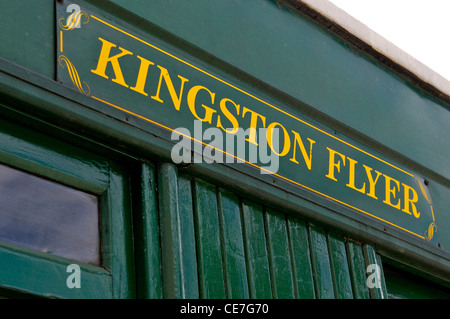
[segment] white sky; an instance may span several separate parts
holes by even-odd
[[[357,19],[407,53],[450,81],[450,0],[328,0]]]

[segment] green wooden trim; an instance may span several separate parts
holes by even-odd
[[[368,289],[366,281],[366,268],[362,249],[361,244],[349,240],[346,242],[347,248],[347,254],[350,271],[352,282],[352,286],[354,298],[359,299],[366,299],[370,298]]]
[[[365,265],[366,267],[372,264],[378,265],[380,270],[381,288],[369,288],[369,294],[372,299],[387,299],[387,293],[386,286],[381,258],[376,252],[374,246],[367,244],[363,244],[363,253],[365,261]]]
[[[48,255],[27,249],[10,245],[2,244],[0,247],[0,260],[2,260],[0,275],[0,283],[2,289],[20,292],[44,297],[86,299],[112,298],[112,277],[110,273],[104,269],[80,263],[55,256]],[[75,263],[80,266],[81,276],[81,288],[68,288],[66,284],[67,277],[71,274],[66,271],[68,265]]]
[[[179,175],[178,180],[178,188],[180,219],[180,235],[182,259],[183,285],[184,297],[190,299],[195,298],[199,298],[199,289],[197,263],[197,254],[195,232],[194,221],[193,194],[191,182],[191,177]]]
[[[137,298],[162,298],[161,259],[159,232],[159,219],[157,207],[155,167],[151,164],[147,163],[142,163],[139,176],[136,177],[138,181],[135,186],[140,190],[139,195],[135,199],[137,207],[133,211],[133,218],[136,261],[136,274]]]
[[[110,184],[108,190],[102,197],[102,205],[107,206],[102,208],[102,224],[103,256],[103,262],[105,267],[110,270],[113,276],[113,298],[135,298],[135,290],[134,255],[132,237],[132,224],[131,205],[129,177],[125,172],[122,167],[112,163],[110,174]]]
[[[381,255],[380,256],[377,252],[376,255],[376,264],[380,266],[381,274],[381,292],[379,296],[378,297],[382,299],[386,299],[387,297],[387,292],[386,281],[385,277],[384,272]]]
[[[242,206],[242,214],[244,241],[244,245],[246,253],[246,259],[250,298],[265,299],[272,299],[271,282],[265,233],[264,224],[263,210],[261,206],[252,202],[243,199]]]
[[[325,230],[312,224],[309,224],[309,234],[311,250],[313,270],[315,274],[315,289],[317,294],[317,298],[322,299],[335,299],[333,280],[331,270],[330,260],[328,250],[327,238]]]
[[[163,163],[158,167],[159,213],[160,226],[162,267],[163,289],[163,298],[180,298],[184,297],[181,266],[181,249],[179,224],[178,191],[177,174],[176,167],[168,163]]]
[[[194,183],[194,205],[195,227],[197,235],[197,248],[200,294],[200,298],[208,298],[221,299],[225,298],[225,289],[222,252],[218,211],[218,206],[215,186],[207,183],[201,180],[196,179]]]
[[[161,163],[158,168],[158,172],[159,224],[159,228],[160,238],[158,239],[156,233],[153,234],[155,242],[159,239],[161,255],[162,289],[162,298],[199,298],[199,289],[198,285],[196,241],[194,226],[194,218],[191,183],[190,177],[184,176],[179,176],[176,167],[169,163]],[[153,254],[150,250],[146,254]]]
[[[4,163],[29,172],[48,178],[56,180],[66,185],[96,194],[100,194],[105,191],[109,183],[108,166],[109,165],[106,159],[91,153],[88,155],[61,141],[55,139],[36,131],[13,123],[0,118],[0,162]]]
[[[245,255],[242,228],[240,206],[239,198],[235,195],[220,188],[218,192],[219,210],[219,218],[221,226],[222,236],[224,263],[226,289],[227,293],[227,298],[240,299],[244,299],[249,298],[249,293]]]
[[[296,288],[296,297],[303,299],[311,299],[315,298],[314,283],[314,277],[311,262],[311,253],[309,247],[308,231],[305,222],[291,216],[287,216],[288,233],[291,250],[292,262],[295,275],[295,279],[294,284]]]
[[[295,298],[292,265],[290,255],[285,216],[283,214],[267,209],[264,215],[265,220],[269,258],[269,264],[271,273],[273,298],[281,299]]]
[[[349,299],[353,298],[352,286],[351,281],[348,262],[345,242],[343,238],[329,231],[327,235],[328,237],[329,251],[331,262],[331,266],[334,282],[335,294],[338,299]]]

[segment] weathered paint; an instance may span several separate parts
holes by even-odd
[[[127,2],[116,0],[102,3],[88,1],[115,23],[124,22],[144,37],[153,36],[172,48],[182,57],[188,56],[206,68],[251,87],[252,93],[283,102],[305,114],[340,138],[350,138],[424,176],[430,176],[428,185],[439,224],[440,248],[423,244],[411,245],[395,231],[369,228],[366,220],[346,217],[347,210],[340,205],[318,200],[309,193],[271,186],[275,181],[268,178],[262,181],[219,165],[196,165],[184,168],[170,164],[170,144],[160,138],[164,133],[157,129],[149,133],[135,128],[137,121],[119,112],[108,116],[111,107],[83,95],[55,81],[55,26],[53,1],[38,1],[25,7],[8,4],[0,11],[2,31],[0,70],[0,162],[10,165],[102,197],[103,268],[82,265],[87,290],[68,290],[65,286],[67,260],[1,244],[0,259],[8,261],[0,266],[0,294],[11,297],[17,289],[27,296],[74,298],[248,298],[372,298],[433,296],[429,280],[418,281],[416,277],[408,277],[409,285],[385,264],[397,262],[410,267],[422,276],[448,284],[448,253],[450,235],[442,230],[448,229],[448,168],[446,164],[448,105],[424,93],[377,62],[357,52],[315,23],[268,0],[236,1],[232,2],[197,0],[189,2],[177,1]],[[367,288],[367,268],[370,264],[380,265],[382,272],[381,290]],[[239,23],[229,17],[237,14],[242,18]],[[34,38],[26,33],[34,29]]]
[[[294,283],[297,292],[296,297],[303,299],[311,299],[315,297],[314,288],[314,275],[311,264],[311,257],[308,234],[308,230],[305,222],[291,216],[287,216],[288,229],[289,233],[291,248],[291,252],[295,277]]]
[[[331,261],[332,270],[334,281],[335,294],[336,298],[341,299],[348,299],[353,298],[353,296],[351,284],[351,280],[348,263],[345,242],[342,238],[332,233],[328,233],[328,242]]]
[[[364,258],[361,244],[357,243],[353,241],[346,242],[350,271],[352,282],[352,287],[355,298],[360,299],[369,299],[369,292],[368,288],[366,284],[366,265],[364,261]]]
[[[236,299],[245,298],[249,298],[249,293],[247,277],[247,271],[245,259],[244,242],[243,243],[240,201],[238,196],[222,189],[218,193],[220,223],[222,232],[222,245],[224,260],[225,279],[226,283],[227,297]]]

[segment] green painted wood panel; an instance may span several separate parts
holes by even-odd
[[[248,272],[249,288],[250,298],[267,299],[272,298],[271,283],[268,257],[264,225],[263,208],[259,205],[249,201],[245,200],[242,203],[242,210],[244,234],[244,239],[246,254],[247,274]]]
[[[366,267],[361,244],[350,240],[346,241],[348,260],[352,282],[352,286],[354,298],[359,299],[366,299],[370,298],[368,289],[366,281]]]
[[[267,240],[269,256],[269,262],[271,273],[273,298],[286,299],[295,297],[290,255],[285,215],[279,213],[268,209],[268,210],[264,213],[267,231]]]
[[[225,298],[225,287],[223,269],[222,253],[218,212],[218,208],[216,192],[216,187],[201,180],[196,179],[194,185],[194,209],[197,249],[199,279],[200,295],[201,298]]]
[[[374,297],[381,299],[387,299],[388,293],[387,294],[386,280],[384,272],[384,266],[383,268],[382,258],[380,254],[376,253],[376,264],[380,266],[381,274],[381,291]]]
[[[135,286],[135,272],[134,253],[132,237],[132,224],[131,205],[129,177],[119,165],[112,164],[110,174],[110,184],[107,196],[109,217],[109,221],[106,225],[112,225],[109,230],[110,250],[107,255],[109,267],[114,270],[113,281],[113,298],[135,298],[136,287]]]
[[[50,78],[54,79],[55,75],[55,39],[54,35],[55,25],[54,0],[44,0],[30,1],[22,3],[14,3],[5,0],[1,0],[0,3],[0,36],[0,56],[13,62]]]
[[[159,201],[161,242],[162,265],[163,279],[164,283],[163,294],[164,298],[199,298],[199,289],[198,285],[196,244],[194,223],[193,198],[193,191],[191,185],[191,179],[187,176],[178,176],[177,168],[173,165],[168,163],[164,163],[159,166],[158,177]]]
[[[192,196],[191,177],[180,175],[178,178],[178,188],[180,229],[181,252],[182,272],[183,297],[191,299],[194,298],[199,298],[199,293],[197,267],[197,260],[195,234],[193,204]]]
[[[219,211],[220,222],[222,231],[222,242],[224,253],[225,279],[227,294],[227,298],[249,298],[249,294],[243,238],[240,205],[239,198],[235,195],[221,188],[218,194],[220,210]]]
[[[387,298],[386,284],[385,282],[383,268],[380,255],[377,254],[373,246],[368,244],[363,244],[363,253],[365,261],[366,268],[370,265],[377,265],[380,272],[379,276],[380,282],[380,287],[369,288],[369,294],[372,299],[383,299]]]
[[[58,180],[75,188],[84,189],[94,193],[101,193],[107,188],[109,180],[108,163],[105,158],[92,153],[88,153],[80,152],[80,149],[70,144],[28,128],[20,126],[12,122],[5,119],[0,119],[0,161],[7,164],[53,179]]]
[[[178,189],[177,170],[174,165],[168,163],[164,163],[159,166],[158,171],[159,216],[160,224],[161,248],[162,271],[163,287],[163,298],[183,298],[183,292],[182,287],[181,254],[179,208]]]
[[[138,205],[134,211],[134,226],[136,263],[137,277],[136,275],[137,293],[137,298],[162,298],[161,258],[159,235],[159,219],[157,207],[155,167],[151,164],[143,163],[141,167],[141,171],[139,176],[140,196],[136,200],[136,205]]]
[[[338,299],[349,299],[353,298],[350,274],[348,265],[346,247],[344,238],[333,233],[329,232],[328,235],[329,250],[330,254],[333,277],[334,280],[335,294]]]
[[[315,275],[315,285],[318,299],[335,299],[333,281],[329,256],[327,238],[325,230],[310,223],[309,227],[310,235],[310,241],[312,252],[313,267]]]
[[[7,261],[9,267],[2,267],[0,275],[0,283],[3,289],[9,288],[27,293],[45,297],[68,298],[92,298],[96,299],[101,298],[109,298],[118,297],[117,293],[113,296],[112,292],[113,288],[112,277],[106,270],[96,267],[85,265],[80,265],[81,273],[80,282],[81,280],[81,289],[69,289],[65,283],[69,274],[66,272],[67,266],[74,262],[60,258],[50,258],[44,254],[31,252],[26,250],[11,248],[0,246],[0,260]],[[126,291],[120,296],[127,298]]]
[[[303,299],[311,299],[315,298],[314,285],[314,277],[311,262],[311,256],[308,235],[308,231],[305,222],[288,215],[287,220],[288,230],[290,242],[292,259],[295,276],[294,286],[296,287],[296,297]]]

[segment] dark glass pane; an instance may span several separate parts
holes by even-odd
[[[399,269],[384,263],[383,268],[386,284],[388,296],[389,299],[450,299],[450,290],[446,287],[440,285],[424,278]]]
[[[86,263],[100,264],[99,213],[97,197],[83,192],[0,164],[0,241],[14,244]]]

